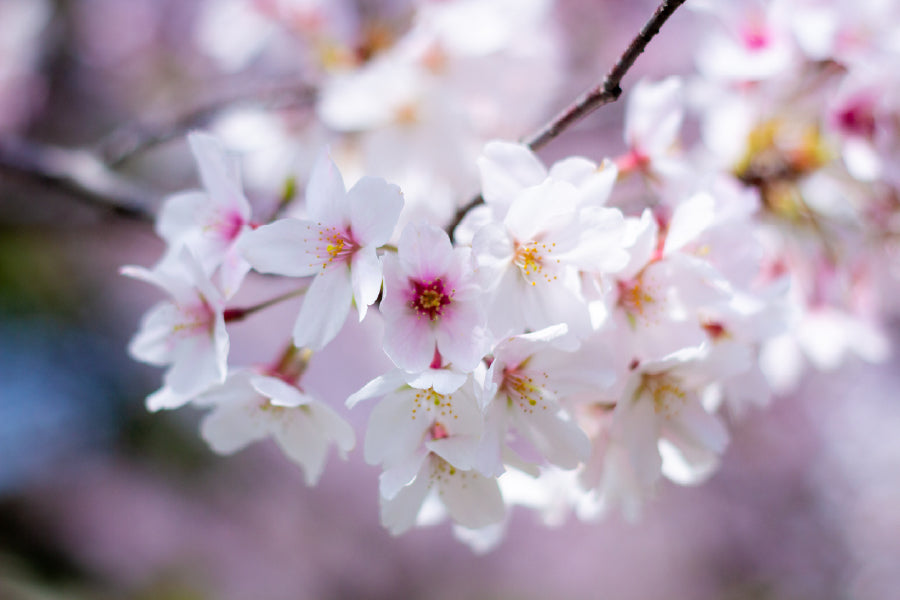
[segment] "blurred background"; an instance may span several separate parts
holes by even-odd
[[[247,20],[219,23],[237,3],[223,0],[0,0],[0,600],[386,598],[581,599],[887,599],[900,590],[900,362],[874,366],[851,361],[836,373],[808,375],[797,392],[737,422],[721,470],[699,488],[663,485],[640,523],[628,524],[616,513],[593,525],[572,519],[549,529],[534,515],[514,508],[506,539],[493,552],[479,556],[454,539],[447,524],[392,538],[378,523],[377,469],[365,465],[358,450],[344,464],[332,457],[318,487],[307,488],[300,472],[267,441],[226,459],[212,454],[196,433],[199,414],[192,409],[149,414],[144,397],[159,386],[161,371],[132,362],[125,349],[143,313],[159,299],[157,291],[117,274],[121,264],[153,265],[164,248],[148,218],[167,194],[199,185],[183,135],[192,128],[245,131],[252,119],[231,119],[237,111],[254,110],[300,128],[309,117],[309,84],[322,75],[308,62],[308,22],[287,31]],[[560,0],[551,10],[561,50],[558,77],[524,135],[603,74],[657,5],[648,1]],[[359,336],[379,337],[378,324],[351,325],[311,364],[307,384],[336,405],[385,367],[362,357]],[[342,14],[328,16],[334,36],[359,59],[408,26],[409,2],[340,2]],[[621,151],[622,103],[606,107],[541,153],[548,162],[577,150],[595,159]],[[693,20],[677,13],[624,81],[688,72]],[[231,331],[238,359],[293,320],[297,304],[287,304]],[[273,203],[285,179],[267,180],[248,176],[248,195],[259,204]],[[260,126],[247,154],[285,134]],[[304,152],[314,155],[319,145],[294,151],[295,169],[302,178]],[[278,2],[251,1],[261,12]],[[349,416],[357,424],[365,423],[365,412]]]

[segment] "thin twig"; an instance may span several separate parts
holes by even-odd
[[[117,168],[142,153],[152,148],[183,136],[192,129],[204,127],[223,111],[243,105],[259,105],[269,109],[280,109],[312,106],[316,96],[316,89],[307,83],[294,81],[265,86],[254,85],[249,89],[238,91],[216,99],[167,121],[154,124],[130,124],[115,130],[98,144],[98,151],[110,167]]]
[[[600,107],[615,101],[622,95],[621,80],[633,65],[638,57],[672,14],[683,4],[686,0],[663,0],[650,19],[632,41],[600,84],[586,91],[570,105],[558,114],[538,131],[524,139],[523,143],[533,150],[540,149],[572,125]],[[452,223],[446,229],[451,235],[466,214],[476,206],[483,203],[483,198],[479,195],[458,210]]]
[[[105,208],[118,215],[151,222],[155,218],[151,208],[155,199],[154,195],[113,172],[94,154],[85,150],[68,149],[19,140],[0,140],[0,175],[5,175],[61,190],[84,202]]]

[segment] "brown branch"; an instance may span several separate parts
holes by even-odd
[[[663,25],[674,12],[683,4],[686,0],[663,0],[654,13],[632,41],[600,84],[586,91],[570,105],[558,114],[538,131],[524,139],[523,143],[533,150],[540,149],[575,123],[585,117],[598,108],[617,100],[622,92],[620,85],[622,79],[649,43],[651,39],[657,35]],[[483,202],[483,198],[479,195],[457,211],[453,221],[446,229],[452,235],[463,218],[470,210]]]
[[[38,144],[21,140],[0,140],[0,174],[63,191],[78,199],[95,206],[100,206],[118,215],[151,222],[155,217],[150,207],[154,202],[155,196],[113,172],[94,154],[85,150],[76,150]]]

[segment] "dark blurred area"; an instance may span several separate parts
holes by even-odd
[[[301,475],[268,441],[227,459],[211,453],[196,433],[199,414],[192,409],[150,414],[143,399],[159,385],[160,371],[131,361],[125,349],[143,313],[159,299],[156,291],[117,274],[121,264],[152,265],[163,249],[146,217],[167,193],[197,185],[182,133],[210,123],[223,103],[250,101],[282,110],[298,96],[270,93],[277,82],[304,80],[304,70],[261,60],[227,74],[197,48],[195,27],[207,2],[174,0],[0,0],[0,38],[15,39],[14,65],[0,69],[0,152],[40,144],[67,151],[86,149],[109,160],[98,183],[102,190],[126,190],[140,211],[113,210],[99,198],[83,198],[65,177],[37,178],[0,167],[0,600],[394,599],[398,598],[567,599],[801,600],[888,599],[900,591],[900,451],[897,359],[880,367],[853,363],[838,373],[810,376],[799,392],[737,422],[722,468],[710,481],[694,489],[665,485],[641,522],[631,525],[615,514],[594,525],[570,519],[558,528],[545,527],[535,516],[515,508],[506,539],[490,554],[479,556],[454,539],[447,524],[393,538],[378,523],[377,471],[364,464],[358,448],[344,464],[332,457],[318,488],[306,488]],[[654,8],[653,2],[566,0],[557,9],[570,46],[564,99],[591,82]],[[674,20],[659,48],[649,48],[637,73],[682,72],[689,58],[676,41],[689,34],[689,25]],[[609,107],[547,156],[589,140],[594,151],[620,139],[621,107]],[[314,371],[312,385],[344,397],[379,371],[340,374]],[[384,11],[401,28],[403,2],[386,2]],[[351,348],[356,330],[346,328],[333,353]],[[265,334],[264,326],[235,333],[248,344]],[[373,3],[357,2],[360,12],[373,11]],[[134,144],[153,141],[133,155]]]

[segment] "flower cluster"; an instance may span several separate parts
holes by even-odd
[[[253,221],[234,157],[216,137],[196,132],[189,137],[205,190],[172,196],[159,214],[158,231],[169,247],[155,269],[125,268],[126,273],[160,286],[171,298],[148,312],[130,350],[137,359],[168,367],[163,387],[147,399],[150,410],[192,404],[209,409],[200,430],[215,452],[229,453],[269,435],[315,484],[332,444],[342,455],[354,447],[354,432],[334,405],[374,401],[363,441],[365,461],[380,468],[381,521],[394,534],[448,515],[461,538],[482,549],[499,540],[511,504],[532,507],[551,523],[570,511],[588,520],[616,508],[633,520],[664,478],[680,484],[698,483],[714,472],[729,441],[726,421],[794,386],[802,372],[801,354],[819,368],[835,368],[849,352],[876,361],[888,352],[875,299],[897,280],[890,258],[896,225],[898,186],[888,165],[900,147],[898,88],[882,67],[899,58],[887,35],[853,38],[857,27],[877,28],[893,8],[875,1],[863,11],[837,3],[779,0],[696,7],[716,24],[699,44],[696,76],[636,84],[628,99],[622,155],[598,161],[574,155],[547,166],[524,144],[491,140],[469,161],[471,146],[490,130],[476,117],[497,105],[473,111],[472,89],[456,78],[479,59],[525,61],[517,34],[538,20],[538,1],[515,28],[461,35],[462,16],[487,18],[505,2],[426,4],[407,36],[379,54],[325,76],[317,112],[331,132],[353,132],[313,161],[302,200],[283,203],[272,219]],[[284,351],[269,366],[230,366],[227,324],[271,303],[240,310],[227,307],[250,271],[303,280],[301,306]],[[382,344],[367,350],[385,355],[395,366],[346,399],[319,399],[304,389],[302,377],[312,354],[331,344],[354,307],[357,318],[383,320]],[[451,217],[472,178],[484,198],[457,225]],[[702,136],[689,146],[681,125],[694,111]],[[811,16],[831,26],[810,31]]]

